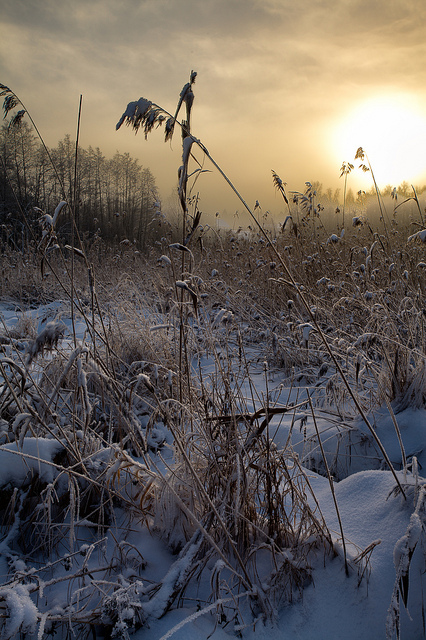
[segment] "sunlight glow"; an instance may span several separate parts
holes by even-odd
[[[380,187],[386,185],[398,186],[404,181],[415,183],[426,180],[426,110],[422,112],[417,105],[414,95],[395,95],[375,97],[360,103],[349,112],[333,130],[333,151],[338,162],[351,162],[359,174],[359,161],[354,160],[356,150],[361,146],[368,156]]]

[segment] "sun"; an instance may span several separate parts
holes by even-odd
[[[353,160],[357,149],[361,146],[367,154],[379,186],[390,185],[397,186],[404,181],[411,183],[421,180],[426,181],[426,109],[422,112],[414,96],[410,95],[391,94],[373,97],[357,105],[338,123],[333,132],[333,149],[338,163],[351,162],[357,169],[359,162]]]

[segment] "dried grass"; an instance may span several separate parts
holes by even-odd
[[[171,138],[181,106],[186,108],[183,132],[183,163],[179,173],[179,196],[182,209],[181,242],[165,240],[146,258],[111,254],[99,241],[92,255],[82,247],[56,256],[40,246],[44,269],[39,271],[21,257],[9,252],[3,268],[2,292],[27,305],[65,295],[71,306],[73,335],[65,341],[64,325],[55,321],[36,335],[26,319],[2,341],[0,407],[2,441],[16,447],[16,457],[30,470],[24,482],[0,487],[0,501],[10,574],[0,591],[0,601],[7,612],[1,632],[6,639],[30,626],[26,618],[11,628],[17,608],[13,592],[26,596],[40,633],[57,625],[102,625],[107,633],[122,634],[146,624],[150,615],[162,616],[184,596],[190,583],[210,570],[211,594],[219,621],[238,616],[243,593],[254,619],[273,620],[277,607],[298,597],[312,577],[311,561],[319,554],[332,556],[336,550],[305,471],[289,440],[279,451],[269,430],[272,417],[309,405],[316,432],[308,439],[300,428],[305,447],[303,462],[328,476],[332,491],[334,474],[351,472],[351,459],[355,446],[376,448],[374,459],[393,468],[372,428],[362,442],[354,422],[361,416],[369,428],[368,413],[386,403],[395,414],[406,406],[425,407],[424,286],[418,237],[394,219],[393,231],[386,226],[384,235],[364,215],[344,234],[326,228],[326,217],[311,183],[290,202],[283,182],[274,171],[274,184],[284,199],[292,225],[284,224],[280,232],[259,226],[242,231],[206,234],[196,205],[191,215],[189,164],[198,148],[236,190],[200,142],[191,136],[190,121],[195,73],[181,91],[174,117],[146,99],[129,104],[120,121],[149,133],[155,125],[165,124],[166,140]],[[143,563],[128,540],[129,530],[141,522],[159,533],[178,556],[167,574],[155,584],[142,585],[138,577]],[[310,390],[296,406],[271,405],[269,394],[259,397],[251,377],[248,349],[260,350],[266,378],[268,370],[278,368],[287,375],[290,389],[299,385]],[[24,450],[31,437],[57,442],[58,451],[47,463],[53,471],[49,481],[33,468],[34,457]],[[69,610],[33,609],[47,584],[54,586],[65,580],[70,585]],[[338,429],[330,452],[315,419],[332,406]],[[108,537],[113,557],[100,550],[99,579],[88,572],[89,560]],[[20,102],[8,88],[0,84],[7,112]],[[357,558],[360,576],[366,574],[371,548]],[[80,317],[88,328],[80,345],[74,326]],[[399,570],[394,603],[403,592],[405,575]],[[211,358],[211,374],[204,374],[201,359]],[[397,628],[397,610],[394,606],[389,629]],[[20,552],[26,554],[26,566],[16,569]],[[66,577],[54,567],[61,564],[70,570]],[[17,339],[26,341],[26,356]],[[126,515],[117,523],[117,510]],[[170,446],[174,458],[165,456]]]

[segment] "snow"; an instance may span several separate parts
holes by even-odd
[[[426,240],[426,229],[423,229],[408,237],[407,242],[413,241],[414,239],[418,238],[423,242],[425,242]]]
[[[405,533],[410,521],[410,505],[400,496],[389,497],[395,486],[395,481],[391,473],[386,471],[365,471],[353,475],[335,484],[336,495],[345,536],[348,541],[348,554],[352,560],[349,578],[345,574],[344,567],[339,558],[319,564],[315,567],[313,583],[304,589],[302,601],[290,604],[280,613],[276,625],[266,628],[258,623],[254,629],[246,628],[242,637],[252,640],[281,640],[287,638],[294,640],[342,640],[376,640],[385,637],[385,623],[395,580],[395,569],[393,561],[394,547]],[[179,610],[161,620],[151,621],[149,630],[141,630],[133,636],[137,640],[152,638],[183,640],[208,637],[214,626],[208,615],[195,617],[195,612]],[[328,525],[338,541],[338,522],[327,479],[313,474],[310,479]],[[358,585],[358,574],[357,565],[353,560],[367,545],[380,540],[371,553],[369,578]],[[423,637],[421,619],[410,621],[406,613],[403,617],[403,637],[413,640]],[[233,635],[218,627],[210,637],[214,640],[223,640]],[[177,626],[172,636],[167,635],[172,626]]]
[[[148,111],[152,104],[150,101],[142,97],[137,101],[129,102],[126,109],[116,126],[117,131],[126,120],[128,124],[133,121],[137,118],[142,116]]]
[[[179,558],[172,555],[155,535],[142,526],[129,533],[128,543],[137,550],[134,563],[129,560],[121,594],[122,618],[117,623],[117,629],[135,615],[133,599],[140,593],[147,593],[150,584],[162,579],[162,586],[153,597],[141,605],[148,624],[132,634],[135,640],[199,640],[203,638],[223,640],[235,637],[235,630],[246,640],[365,640],[378,640],[386,637],[387,619],[389,633],[393,632],[387,614],[396,605],[395,582],[402,571],[409,572],[408,612],[400,601],[401,639],[420,640],[424,635],[422,616],[422,581],[424,546],[423,490],[418,487],[425,481],[409,471],[406,475],[402,470],[402,453],[392,417],[385,406],[369,417],[397,472],[398,478],[406,493],[406,499],[397,489],[394,475],[383,466],[379,455],[376,461],[363,457],[363,445],[353,441],[350,458],[344,445],[351,431],[325,410],[318,415],[318,424],[327,457],[335,455],[337,441],[342,442],[333,470],[336,501],[345,539],[349,576],[345,572],[340,526],[328,478],[313,472],[308,472],[310,482],[333,540],[336,555],[333,559],[320,552],[315,559],[312,582],[304,588],[302,597],[278,611],[275,623],[267,626],[260,621],[254,624],[250,617],[223,625],[217,624],[211,613],[226,601],[206,602],[211,589],[208,580],[203,580],[181,607],[172,609],[162,616],[171,590],[182,578],[199,541],[195,539]],[[50,484],[60,471],[53,461],[64,445],[58,440],[27,436],[22,441],[0,445],[0,487],[23,483],[33,472]],[[296,411],[273,416],[269,428],[278,449],[290,440],[302,461],[319,454],[313,443],[314,426],[310,412]],[[37,631],[37,625],[45,624],[45,617],[39,615],[28,585],[14,584],[13,588],[0,587],[9,615],[4,637],[14,637],[20,630]],[[395,416],[401,435],[407,459],[412,462],[412,471],[426,469],[426,410],[409,406]],[[289,388],[279,371],[266,371],[261,362],[252,376],[258,398],[273,397],[275,405],[305,400],[303,382]],[[60,302],[27,311],[37,322],[39,331],[54,326],[46,323],[61,321],[61,333],[58,340],[72,334],[70,320]],[[16,326],[22,311],[10,304],[1,306],[1,318],[8,327]],[[82,557],[89,550],[91,570],[102,563],[90,543],[80,547]],[[0,546],[0,568],[5,571],[6,557],[10,567],[11,551],[6,543]],[[221,326],[233,314],[223,307],[213,320],[213,326]],[[208,376],[215,366],[212,359],[200,357],[198,364]],[[246,388],[246,411],[256,411],[255,401]],[[148,375],[139,373],[136,382],[153,386]],[[368,428],[359,420],[356,433],[369,437]],[[17,431],[25,425],[26,413],[15,418]],[[312,325],[300,325],[307,345]],[[77,324],[77,338],[83,339],[86,328],[83,322]],[[94,524],[82,518],[75,525],[90,530]],[[234,385],[244,394],[245,386],[235,373]],[[135,561],[140,557],[146,558],[146,570]],[[130,590],[130,580],[135,571],[138,577]],[[105,554],[113,540],[107,538]],[[15,571],[21,566],[15,555]],[[108,472],[114,474],[119,468],[119,464]],[[56,338],[49,347],[58,347]],[[169,325],[157,325],[154,329],[165,328]],[[246,595],[240,594],[242,604]]]
[[[62,443],[52,439],[26,437],[21,446],[16,442],[11,443],[0,446],[0,487],[3,487],[10,483],[19,485],[24,483],[28,475],[35,473],[45,482],[51,483],[56,473],[56,466],[52,463],[56,454],[63,449]]]
[[[35,629],[37,621],[37,609],[29,594],[29,588],[25,585],[16,585],[14,589],[2,589],[0,586],[0,597],[5,598],[8,614],[8,618],[2,633],[2,637],[12,638],[19,637],[20,630],[29,632]]]

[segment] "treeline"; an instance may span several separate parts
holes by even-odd
[[[315,189],[317,200],[324,200],[336,204],[340,204],[343,200],[343,188],[326,188],[318,181],[312,182],[312,189]],[[413,197],[413,186],[405,180],[400,185],[396,186],[388,185],[380,188],[380,192],[383,197],[390,196],[395,192],[398,194],[398,198],[403,197]],[[359,191],[355,193],[352,188],[348,188],[346,195],[346,204],[361,204],[366,196],[378,197],[373,184],[368,191]],[[416,192],[419,195],[426,191],[426,184],[419,186],[415,186]]]
[[[77,160],[77,171],[75,171],[75,144],[68,135],[53,148],[48,153],[27,123],[23,121],[19,127],[10,128],[5,124],[0,131],[0,206],[1,244],[3,248],[8,245],[16,249],[23,249],[40,239],[40,219],[44,212],[52,215],[59,202],[65,199],[69,204],[59,216],[56,228],[57,232],[68,243],[71,237],[73,210],[77,229],[82,239],[89,243],[98,237],[111,244],[127,240],[142,250],[155,239],[157,225],[152,223],[159,215],[160,204],[155,180],[149,169],[143,167],[127,153],[116,153],[111,159],[107,159],[98,148],[78,149]]]

